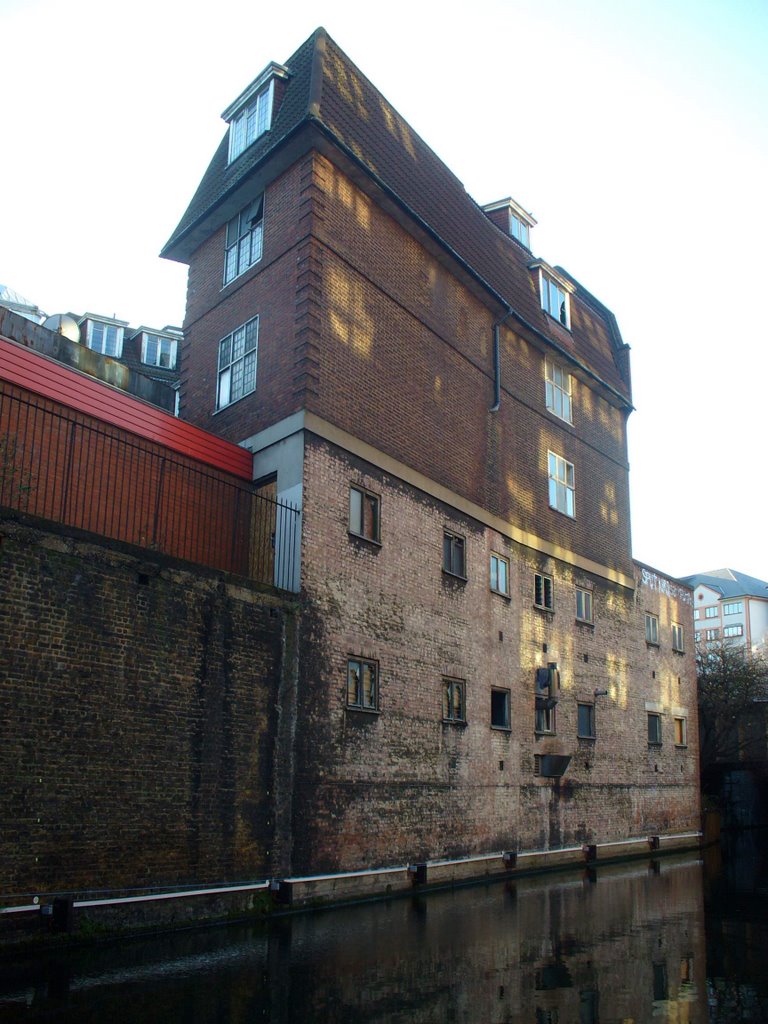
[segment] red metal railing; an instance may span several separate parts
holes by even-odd
[[[252,484],[234,475],[180,455],[157,442],[128,433],[120,427],[100,421],[0,379],[0,505],[58,523],[291,590],[298,590],[300,511],[255,491]]]

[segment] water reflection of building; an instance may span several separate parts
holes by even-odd
[[[537,878],[371,908],[371,913],[342,912],[320,920],[294,919],[286,930],[280,961],[290,973],[293,1018],[318,1019],[332,1007],[337,1019],[430,1021],[447,1020],[596,1024],[600,1021],[666,1021],[684,1024],[707,1021],[705,936],[701,865],[694,862],[666,862],[598,871],[598,876],[571,876],[546,884]]]
[[[283,65],[270,64],[224,113],[228,130],[163,255],[190,264],[180,415],[253,450],[255,479],[274,480],[277,496],[303,505],[302,588],[304,607],[293,757],[291,865],[294,871],[355,868],[418,858],[575,844],[699,828],[691,594],[687,588],[631,559],[626,422],[632,407],[628,353],[612,313],[567,272],[534,257],[529,245],[534,219],[512,199],[479,208],[448,169],[321,29]]]

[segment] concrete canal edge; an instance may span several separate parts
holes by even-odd
[[[140,894],[83,895],[63,894],[35,897],[29,902],[0,907],[0,956],[10,956],[34,949],[66,946],[225,923],[243,922],[340,905],[414,895],[444,889],[580,868],[595,869],[607,864],[697,850],[717,840],[716,830],[706,824],[703,831],[668,835],[653,835],[618,841],[549,850],[517,852],[504,851],[464,858],[427,861],[389,867],[334,874],[262,880],[250,883],[144,892]]]

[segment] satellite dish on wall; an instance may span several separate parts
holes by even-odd
[[[73,318],[65,314],[57,314],[47,318],[44,322],[42,326],[53,332],[61,335],[74,342],[79,343],[81,339],[79,326]]]

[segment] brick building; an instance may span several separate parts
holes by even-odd
[[[632,408],[628,351],[612,313],[566,271],[535,258],[529,244],[535,219],[511,198],[482,207],[321,28],[283,65],[271,63],[223,114],[228,130],[163,255],[190,265],[181,362],[181,417],[251,449],[259,487],[302,507],[300,671],[292,755],[292,870],[333,870],[502,849],[534,849],[699,829],[692,602],[689,588],[632,561],[626,423]]]

